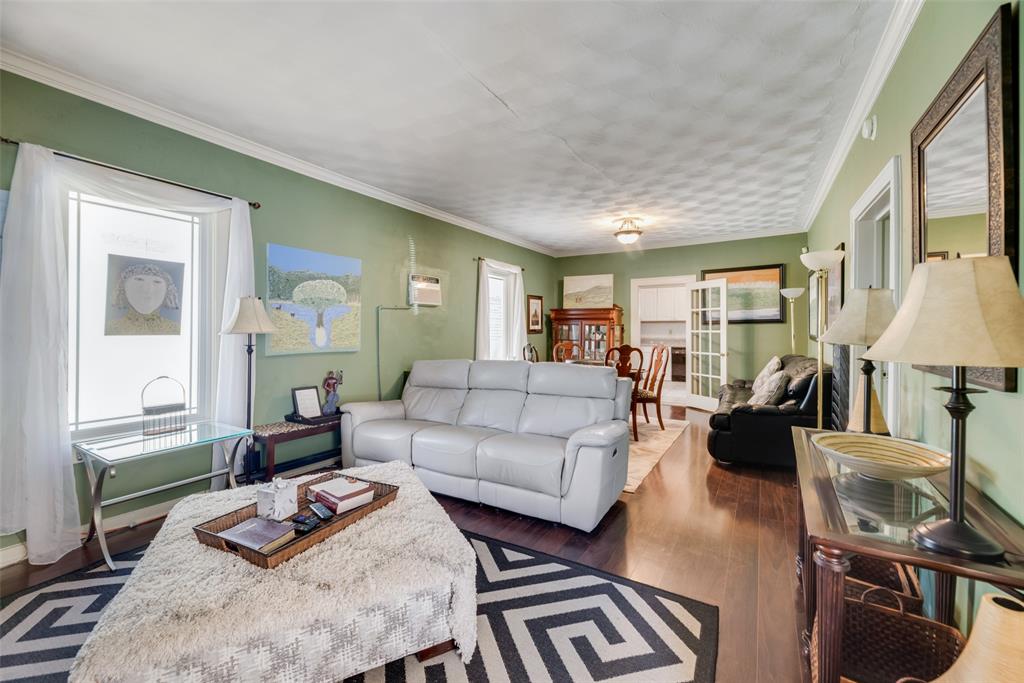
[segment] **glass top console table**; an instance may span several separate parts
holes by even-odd
[[[142,434],[142,430],[78,441],[72,444],[77,458],[82,462],[89,480],[92,512],[89,532],[83,544],[96,535],[106,564],[113,571],[116,567],[108,551],[103,524],[102,508],[192,483],[226,475],[229,488],[235,488],[234,463],[239,447],[252,434],[252,430],[211,421],[189,423],[184,430],[151,436]],[[116,478],[118,465],[155,457],[163,457],[173,452],[233,440],[234,444],[229,453],[225,468],[104,501],[102,495],[104,482],[107,477]]]
[[[844,612],[844,584],[851,554],[866,556],[931,570],[935,572],[935,619],[952,626],[957,577],[988,582],[1017,597],[1024,598],[1024,528],[968,484],[966,492],[967,521],[998,541],[1006,550],[1006,560],[995,565],[966,560],[925,550],[914,543],[909,532],[917,523],[946,516],[947,491],[944,474],[935,477],[895,481],[875,480],[853,473],[823,455],[810,438],[820,430],[793,427],[800,502],[800,537],[798,541],[797,570],[803,595],[805,620],[803,637],[805,654],[809,654],[810,636],[817,616],[819,679],[822,683],[839,682]]]

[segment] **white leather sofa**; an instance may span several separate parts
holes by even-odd
[[[415,362],[400,400],[342,404],[341,436],[343,465],[347,467],[402,460],[412,465],[422,482],[434,492],[494,506],[591,531],[615,501],[626,482],[629,442],[627,423],[631,381],[618,379],[613,368],[554,363],[532,363],[511,361],[428,360]]]

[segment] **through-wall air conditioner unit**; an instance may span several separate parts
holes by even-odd
[[[409,305],[430,306],[442,306],[442,296],[440,278],[433,276],[417,274],[410,274],[408,293]]]

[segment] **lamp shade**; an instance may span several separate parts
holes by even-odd
[[[781,295],[788,300],[795,299],[803,294],[806,288],[800,287],[793,287],[791,288],[783,288],[779,290]]]
[[[846,302],[835,321],[829,328],[823,337],[824,342],[832,344],[843,344],[869,346],[874,344],[890,324],[896,313],[892,289],[853,289],[847,295]]]
[[[224,334],[270,334],[278,331],[271,321],[264,307],[262,300],[258,297],[240,297],[237,302],[232,320]]]
[[[890,325],[863,358],[874,360],[904,362],[932,365],[978,367],[1024,367],[1024,302],[1006,255],[920,263],[914,269],[904,301]]]
[[[841,262],[845,254],[843,250],[823,250],[804,253],[800,255],[801,262],[810,270],[816,271],[823,270],[830,270]]]

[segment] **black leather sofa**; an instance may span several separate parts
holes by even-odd
[[[799,355],[781,356],[782,368],[790,377],[785,397],[780,405],[751,405],[745,402],[752,396],[752,381],[741,380],[719,387],[719,406],[709,420],[710,429],[707,445],[710,456],[722,463],[739,463],[791,467],[795,465],[791,427],[796,426],[815,427],[817,423],[817,363],[815,359]],[[830,424],[831,388],[831,369],[826,365],[825,378],[824,424]]]

